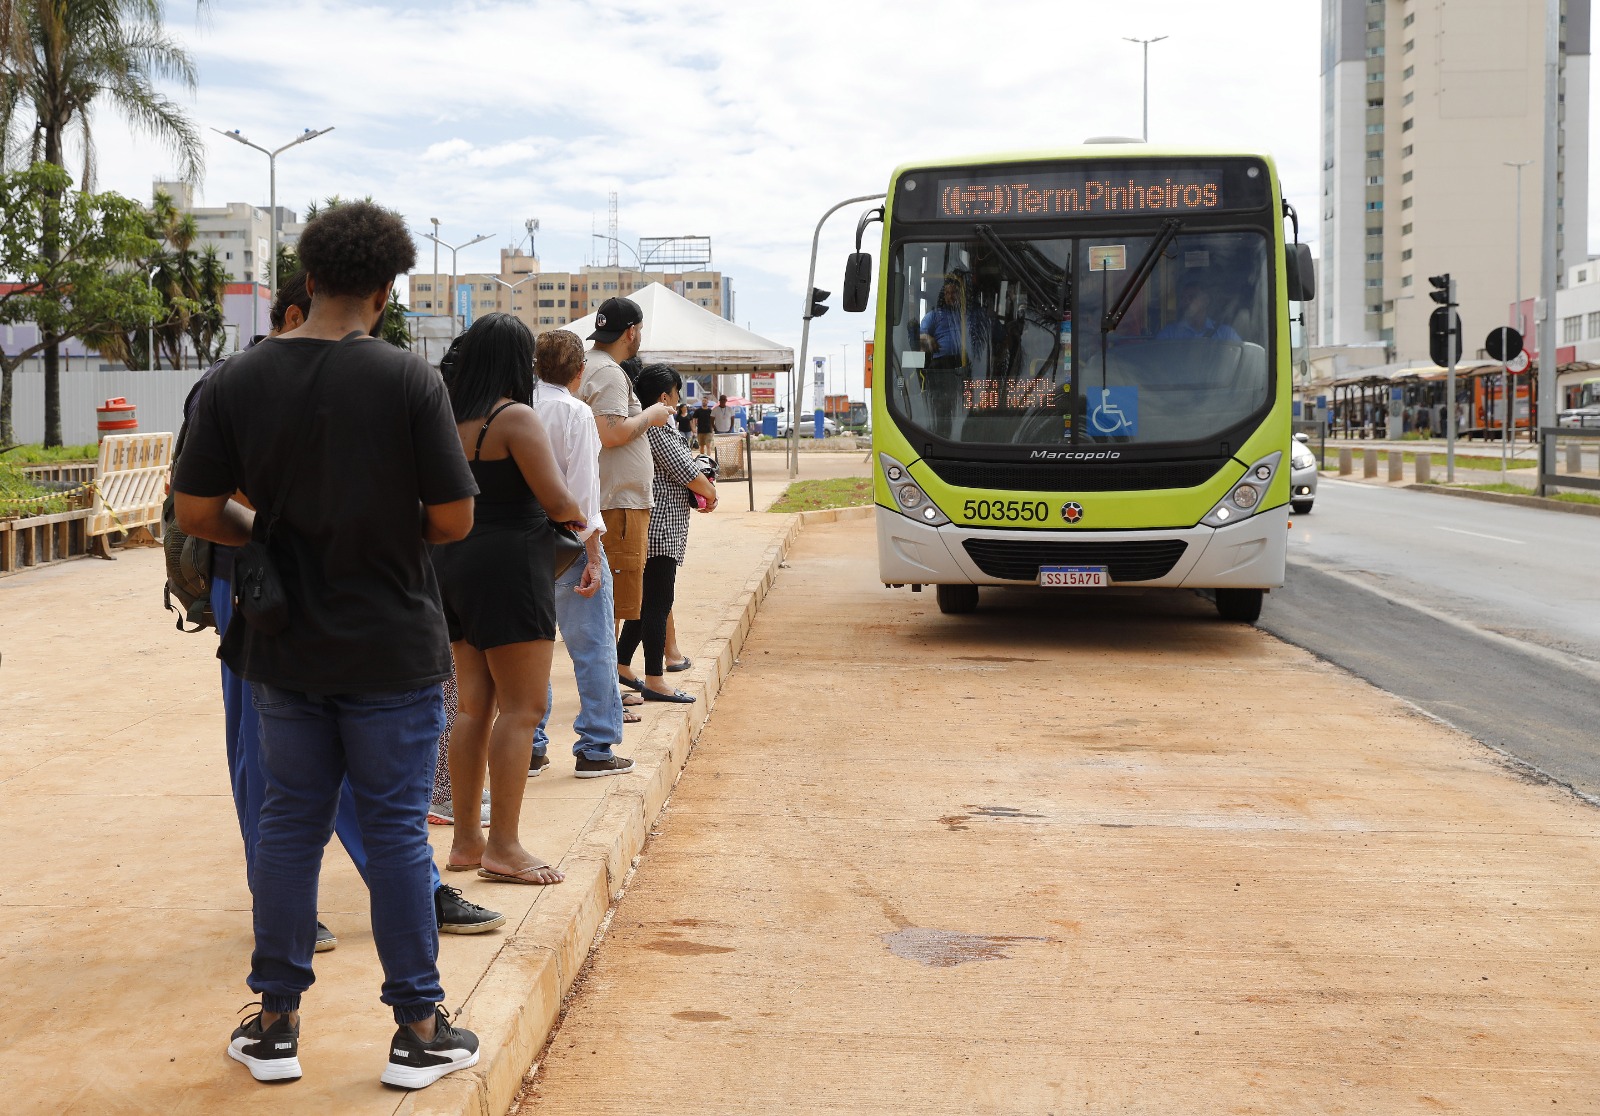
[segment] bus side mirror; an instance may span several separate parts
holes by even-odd
[[[841,297],[841,305],[846,312],[857,313],[866,310],[869,303],[872,267],[872,258],[870,253],[856,252],[849,255],[847,262]]]
[[[1315,266],[1309,245],[1296,243],[1288,246],[1286,253],[1286,273],[1288,297],[1290,301],[1307,302],[1315,299]]]

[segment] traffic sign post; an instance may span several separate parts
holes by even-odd
[[[1500,360],[1502,367],[1501,381],[1503,401],[1502,423],[1501,484],[1507,483],[1509,447],[1514,428],[1514,395],[1509,376],[1509,363],[1514,357],[1522,354],[1523,338],[1518,330],[1510,327],[1500,327],[1490,332],[1485,342],[1485,350],[1492,359]]]

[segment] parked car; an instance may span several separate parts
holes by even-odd
[[[1568,428],[1600,429],[1600,404],[1592,404],[1587,406],[1560,411],[1557,416],[1557,427]]]
[[[815,422],[813,414],[807,413],[802,415],[799,430],[800,437],[812,437],[815,433]],[[777,414],[777,436],[782,437],[788,437],[790,433],[790,426],[787,412]],[[831,437],[836,436],[840,433],[838,425],[833,418],[824,417],[824,437]]]
[[[1291,477],[1291,508],[1294,513],[1303,515],[1311,512],[1316,493],[1318,478],[1318,461],[1308,445],[1309,437],[1303,433],[1294,434],[1290,449]]]

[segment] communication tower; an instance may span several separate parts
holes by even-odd
[[[619,230],[618,193],[614,191],[609,194],[609,208],[607,266],[613,268],[619,267],[618,234]]]

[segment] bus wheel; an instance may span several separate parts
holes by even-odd
[[[941,584],[936,586],[936,599],[940,611],[945,614],[962,614],[974,612],[978,607],[979,593],[977,585],[961,585]]]
[[[1262,608],[1264,591],[1260,589],[1234,589],[1220,588],[1215,591],[1215,605],[1222,619],[1233,622],[1254,624],[1259,618]]]

